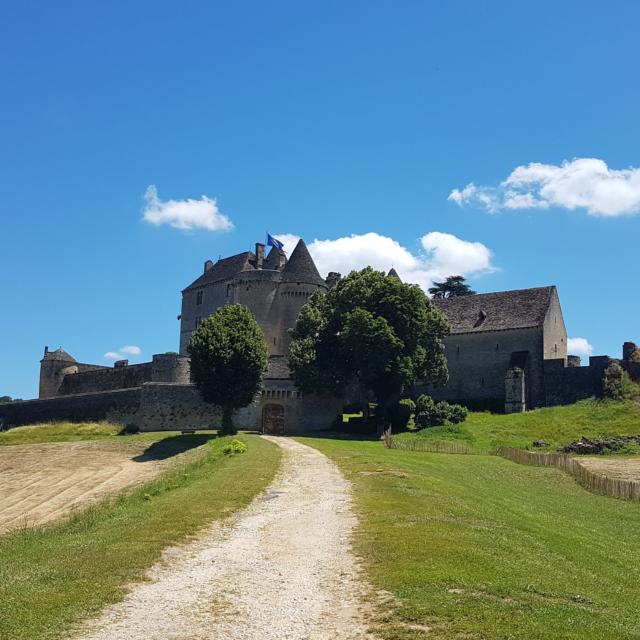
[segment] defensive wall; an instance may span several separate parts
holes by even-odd
[[[21,401],[0,405],[0,425],[4,428],[55,421],[105,421],[130,426],[142,431],[203,429],[216,429],[221,427],[221,414],[218,408],[203,401],[195,385],[155,382],[146,382],[140,386],[126,389],[76,394],[43,399]],[[284,432],[291,433],[328,429],[342,407],[342,400],[324,396],[300,396],[290,380],[265,381],[265,387],[251,405],[235,412],[234,420],[238,428],[262,430],[265,412],[272,413],[273,408],[282,416]]]

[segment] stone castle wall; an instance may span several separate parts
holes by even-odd
[[[419,391],[428,393],[438,400],[446,400],[454,402],[463,402],[478,408],[494,408],[503,407],[505,402],[505,377],[512,364],[512,353],[529,351],[528,364],[525,371],[527,383],[527,406],[534,407],[544,405],[543,336],[540,328],[449,335],[445,340],[445,353],[448,362],[449,380],[447,386],[436,388],[430,386]]]
[[[186,384],[190,382],[190,372],[189,359],[175,354],[155,354],[151,362],[131,365],[119,363],[112,367],[43,359],[41,366],[40,383],[40,398],[100,392],[138,387],[147,382],[161,382]]]
[[[69,421],[73,422],[105,420],[116,424],[131,425],[142,431],[205,429],[216,429],[221,427],[221,413],[219,409],[203,401],[195,385],[149,382],[135,388],[55,397],[46,399],[22,401],[0,405],[0,423],[4,428],[55,421]],[[292,433],[328,429],[344,403],[340,399],[322,396],[299,396],[290,380],[267,381],[264,390],[252,404],[235,412],[234,421],[239,429],[262,430],[262,409],[269,404],[281,405],[284,410],[286,433]]]
[[[98,369],[66,375],[63,380],[58,390],[58,395],[64,395],[88,393],[137,387],[152,380],[152,363],[144,363],[143,364],[131,365],[115,368]]]

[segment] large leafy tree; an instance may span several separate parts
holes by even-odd
[[[475,293],[466,282],[464,276],[448,276],[444,282],[434,282],[434,286],[428,289],[434,299],[444,299],[452,297],[474,295]]]
[[[236,433],[232,417],[233,410],[249,405],[253,400],[261,385],[262,374],[266,368],[268,355],[263,333],[254,316],[244,305],[225,305],[203,321],[193,333],[189,342],[188,351],[191,357],[191,371],[192,377],[205,401],[222,407],[222,432],[226,434]]]
[[[366,390],[374,393],[379,403],[385,405],[406,386],[422,381],[437,384],[445,383],[448,375],[442,339],[450,331],[446,319],[417,285],[402,283],[399,278],[387,276],[368,267],[358,272],[352,272],[327,293],[319,292],[313,295],[302,309],[292,333],[289,360],[294,382],[304,392],[331,392],[339,394],[354,382]]]

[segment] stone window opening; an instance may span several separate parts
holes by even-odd
[[[202,322],[202,317],[200,316],[196,316],[195,319],[195,328],[197,329]]]
[[[226,295],[227,297],[231,297],[230,296],[232,292],[232,284],[228,284],[227,286]]]
[[[276,338],[274,335],[273,340],[273,344],[276,345]]]
[[[459,356],[460,353],[460,347],[458,344],[456,347],[456,351]]]
[[[203,302],[203,292],[202,290],[198,290],[196,296],[196,305],[201,305]]]
[[[485,379],[486,378],[482,377],[480,382],[481,386],[484,386],[485,384]]]
[[[496,351],[499,351],[499,343],[496,343]]]

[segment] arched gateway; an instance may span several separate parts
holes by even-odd
[[[262,414],[262,432],[265,434],[279,435],[285,433],[285,423],[284,406],[280,404],[270,404],[263,405]]]

